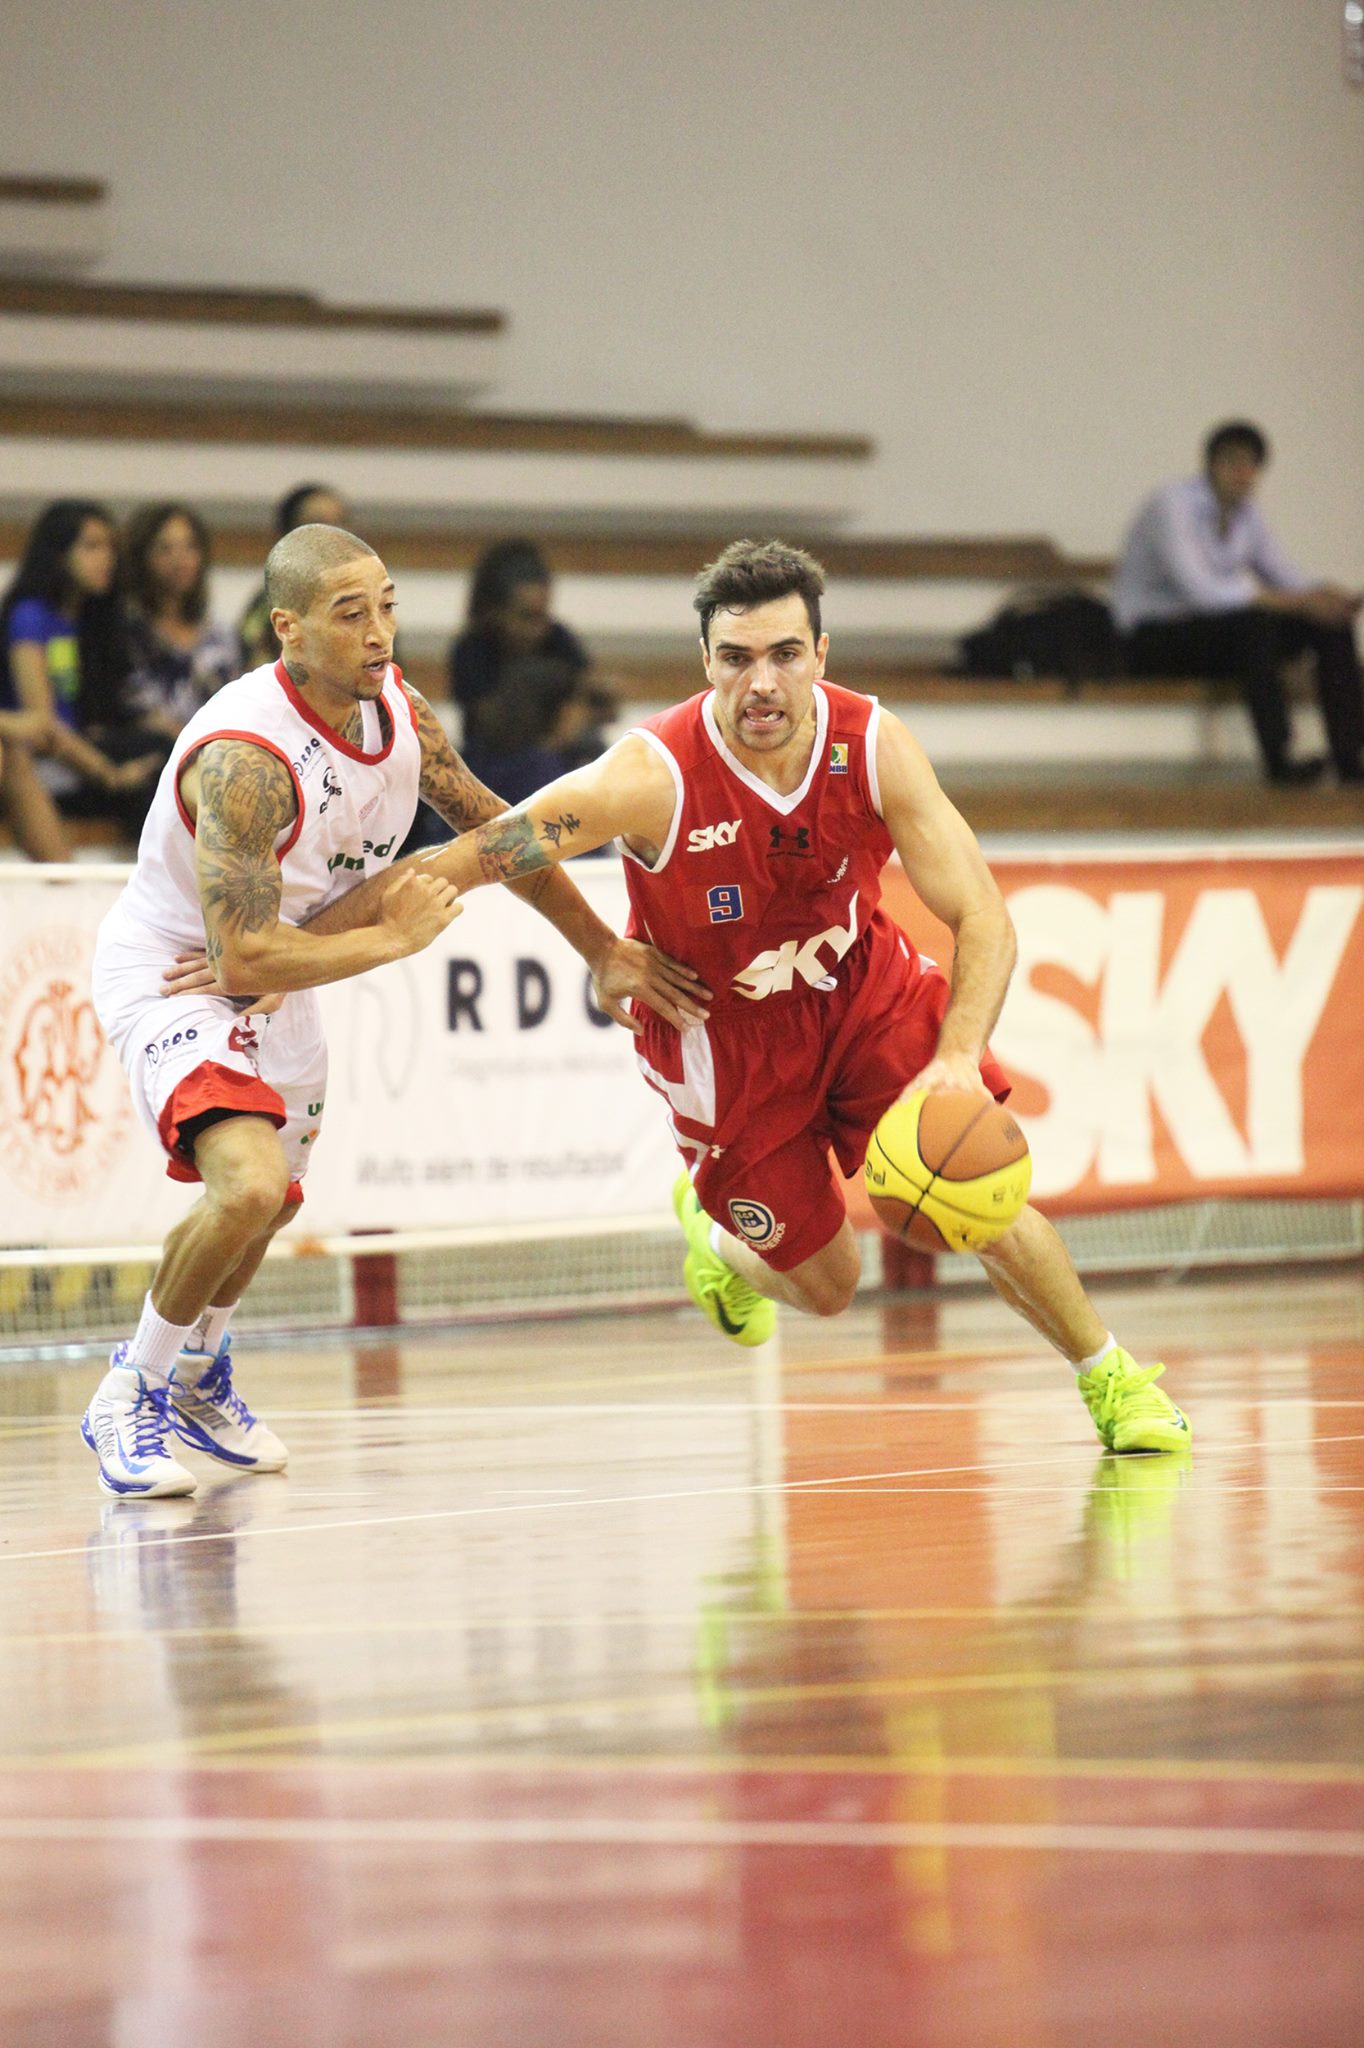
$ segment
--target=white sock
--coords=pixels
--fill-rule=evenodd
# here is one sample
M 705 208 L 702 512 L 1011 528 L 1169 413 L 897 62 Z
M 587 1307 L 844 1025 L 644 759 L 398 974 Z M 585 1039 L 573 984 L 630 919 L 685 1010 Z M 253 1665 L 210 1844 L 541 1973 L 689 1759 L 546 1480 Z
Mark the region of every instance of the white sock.
M 193 1327 L 190 1348 L 204 1352 L 211 1358 L 216 1358 L 223 1347 L 229 1324 L 239 1304 L 234 1302 L 228 1305 L 210 1304 Z
M 1110 1331 L 1105 1337 L 1103 1344 L 1096 1352 L 1077 1362 L 1072 1362 L 1077 1376 L 1082 1376 L 1094 1368 L 1116 1345 L 1118 1341 Z
M 721 1240 L 725 1234 L 721 1224 L 713 1221 L 708 1232 L 708 1242 L 712 1251 L 723 1258 L 724 1254 L 723 1247 Z
M 177 1355 L 195 1326 L 176 1326 L 163 1319 L 154 1308 L 148 1291 L 137 1329 L 128 1350 L 125 1365 L 140 1372 L 150 1386 L 167 1385 Z

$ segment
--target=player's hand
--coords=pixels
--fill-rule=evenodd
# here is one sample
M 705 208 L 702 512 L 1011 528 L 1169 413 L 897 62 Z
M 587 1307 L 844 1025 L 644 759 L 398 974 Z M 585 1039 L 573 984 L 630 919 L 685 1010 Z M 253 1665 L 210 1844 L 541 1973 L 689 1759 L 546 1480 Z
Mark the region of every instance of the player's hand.
M 380 910 L 380 922 L 400 937 L 405 952 L 414 953 L 425 948 L 462 912 L 463 904 L 454 885 L 433 875 L 409 870 L 396 878 L 385 891 Z
M 160 987 L 162 997 L 202 993 L 223 994 L 203 950 L 192 950 L 175 955 L 172 966 L 164 972 Z
M 920 1091 L 935 1092 L 947 1089 L 957 1089 L 978 1094 L 987 1100 L 994 1099 L 981 1075 L 978 1062 L 967 1053 L 948 1053 L 934 1058 L 903 1090 L 901 1099 Z
M 172 967 L 163 974 L 160 991 L 163 996 L 188 995 L 206 992 L 222 998 L 223 994 L 204 951 L 193 951 L 176 955 Z M 283 994 L 276 994 L 224 997 L 238 1014 L 269 1015 L 278 1010 L 284 1001 Z
M 644 942 L 626 938 L 614 939 L 593 979 L 594 998 L 602 1012 L 638 1036 L 644 1027 L 624 1006 L 631 999 L 644 1003 L 661 1018 L 680 1030 L 706 1021 L 711 992 L 691 969 Z

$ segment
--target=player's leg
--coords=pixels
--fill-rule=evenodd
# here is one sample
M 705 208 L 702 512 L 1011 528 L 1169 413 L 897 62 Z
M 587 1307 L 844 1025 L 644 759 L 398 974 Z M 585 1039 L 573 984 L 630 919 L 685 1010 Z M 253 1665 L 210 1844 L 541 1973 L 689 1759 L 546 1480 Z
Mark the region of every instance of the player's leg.
M 720 1258 L 752 1288 L 769 1299 L 813 1316 L 826 1317 L 839 1314 L 851 1303 L 860 1274 L 861 1264 L 856 1235 L 845 1213 L 833 1238 L 821 1249 L 788 1271 L 777 1271 L 750 1246 L 717 1223 L 711 1223 L 707 1241 Z
M 1091 1304 L 1061 1236 L 1037 1211 L 1027 1206 L 1011 1229 L 978 1255 L 995 1291 L 1069 1361 L 1076 1373 L 1078 1386 L 1106 1448 L 1119 1451 L 1167 1451 L 1187 1448 L 1192 1438 L 1186 1417 L 1154 1383 L 1164 1366 L 1141 1368 L 1117 1342 Z
M 283 1147 L 272 1122 L 261 1115 L 231 1115 L 201 1131 L 192 1142 L 192 1158 L 204 1181 L 204 1195 L 169 1234 L 132 1340 L 117 1346 L 82 1422 L 82 1433 L 99 1458 L 101 1487 L 119 1497 L 157 1497 L 193 1491 L 194 1477 L 170 1455 L 167 1438 L 176 1424 L 171 1398 L 171 1375 L 194 1324 L 283 1208 L 290 1177 Z
M 175 1432 L 185 1444 L 241 1471 L 274 1472 L 283 1470 L 288 1460 L 288 1450 L 272 1429 L 249 1408 L 234 1383 L 229 1327 L 244 1292 L 254 1278 L 274 1236 L 297 1215 L 302 1199 L 302 1190 L 291 1181 L 282 1204 L 263 1229 L 256 1234 L 231 1272 L 215 1287 L 211 1299 L 185 1335 L 171 1370 L 171 1394 Z
M 239 1470 L 274 1472 L 284 1468 L 289 1452 L 276 1434 L 249 1408 L 235 1383 L 228 1329 L 238 1301 L 254 1277 L 273 1237 L 298 1213 L 305 1176 L 320 1129 L 327 1082 L 327 1055 L 315 996 L 309 992 L 287 998 L 275 1014 L 252 1017 L 257 1073 L 270 1089 L 283 1120 L 276 1139 L 283 1168 L 283 1186 L 277 1176 L 270 1189 L 273 1205 L 257 1214 L 256 1226 L 211 1291 L 209 1300 L 179 1348 L 172 1381 L 175 1427 L 184 1442 Z M 224 1177 L 223 1163 L 214 1146 L 220 1123 L 205 1128 L 195 1142 L 195 1161 L 208 1184 Z
M 739 1147 L 726 1148 L 719 1160 L 703 1158 L 693 1175 L 683 1172 L 674 1188 L 674 1206 L 689 1246 L 683 1272 L 692 1298 L 714 1324 L 735 1342 L 750 1345 L 763 1341 L 775 1328 L 774 1302 L 816 1315 L 837 1315 L 851 1300 L 860 1271 L 859 1249 L 829 1162 L 827 1133 L 812 1125 L 766 1155 L 750 1157 Z

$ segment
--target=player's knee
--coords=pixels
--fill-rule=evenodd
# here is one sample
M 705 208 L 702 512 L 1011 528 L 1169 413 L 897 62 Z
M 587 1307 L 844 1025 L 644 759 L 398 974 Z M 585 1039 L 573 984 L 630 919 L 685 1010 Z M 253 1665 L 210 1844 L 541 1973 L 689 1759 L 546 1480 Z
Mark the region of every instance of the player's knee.
M 811 1299 L 811 1312 L 819 1317 L 828 1318 L 840 1315 L 851 1305 L 855 1291 L 855 1283 L 825 1288 Z
M 837 1265 L 801 1274 L 796 1283 L 800 1291 L 806 1312 L 821 1318 L 838 1316 L 849 1307 L 854 1297 L 859 1275 L 859 1263 L 854 1256 L 852 1263 L 841 1259 Z
M 227 1231 L 235 1238 L 250 1239 L 269 1229 L 285 1206 L 289 1180 L 288 1170 L 282 1156 L 277 1161 L 266 1154 L 235 1163 L 230 1169 L 217 1177 L 211 1196 Z
M 988 1269 L 992 1264 L 1006 1269 L 1016 1256 L 1024 1254 L 1035 1233 L 1035 1213 L 1026 1204 L 1013 1223 L 995 1239 L 977 1251 L 977 1256 Z

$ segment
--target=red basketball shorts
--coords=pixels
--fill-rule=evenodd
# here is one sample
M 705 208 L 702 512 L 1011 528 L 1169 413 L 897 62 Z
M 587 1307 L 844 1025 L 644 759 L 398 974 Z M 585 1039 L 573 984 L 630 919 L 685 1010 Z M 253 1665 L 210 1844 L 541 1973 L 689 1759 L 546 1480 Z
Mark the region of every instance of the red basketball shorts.
M 872 1129 L 905 1087 L 934 1057 L 949 996 L 948 980 L 935 966 L 923 963 L 888 916 L 879 912 L 837 971 L 832 989 L 803 989 L 755 1004 L 728 1004 L 712 1013 L 709 1023 L 681 1034 L 645 1013 L 646 1030 L 637 1052 L 645 1077 L 668 1102 L 674 1139 L 692 1167 L 698 1197 L 709 1214 L 760 1254 L 775 1271 L 789 1271 L 817 1253 L 838 1233 L 847 1211 L 829 1156 L 848 1177 L 862 1166 Z M 997 1100 L 1011 1092 L 1008 1077 L 989 1052 L 981 1062 L 981 1076 Z

